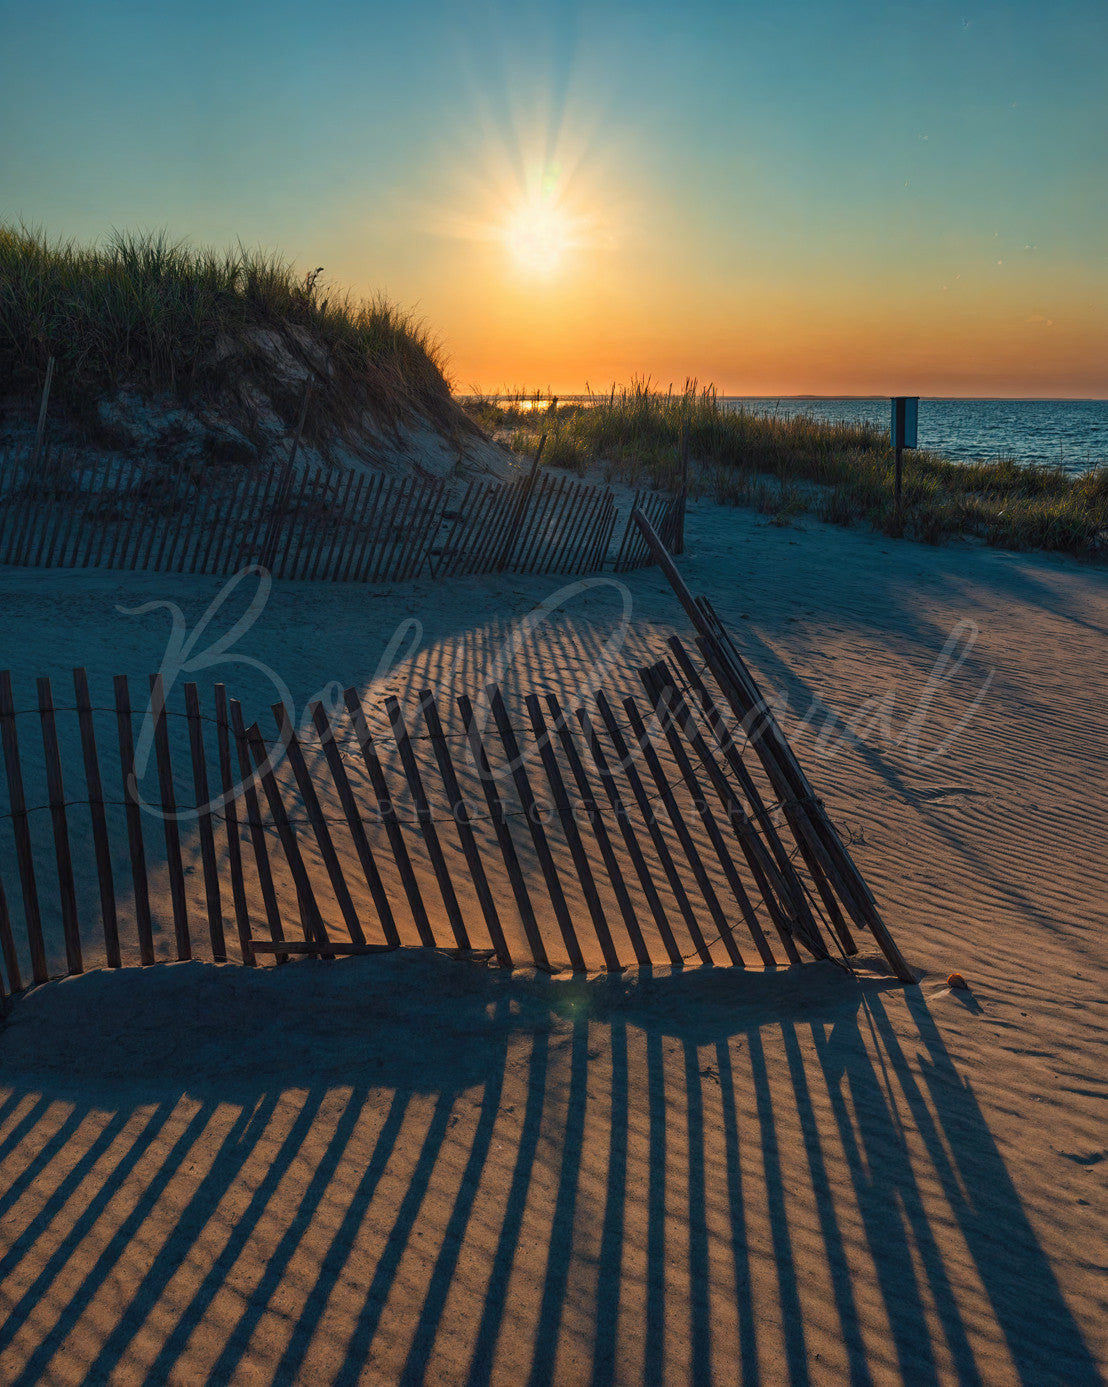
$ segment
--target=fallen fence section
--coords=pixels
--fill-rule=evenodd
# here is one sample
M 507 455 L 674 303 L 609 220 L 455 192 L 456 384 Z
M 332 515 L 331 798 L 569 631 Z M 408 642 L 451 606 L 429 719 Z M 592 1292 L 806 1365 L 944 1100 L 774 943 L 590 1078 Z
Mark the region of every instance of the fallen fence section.
M 11 678 L 0 673 L 0 742 L 9 801 L 0 813 L 0 881 L 0 977 L 7 992 L 85 969 L 197 958 L 255 964 L 305 954 L 319 958 L 412 946 L 434 947 L 554 971 L 717 963 L 766 967 L 855 954 L 855 929 L 868 931 L 898 976 L 913 979 L 792 754 L 765 720 L 745 737 L 730 710 L 746 706 L 717 650 L 719 634 L 701 641 L 702 659 L 674 640 L 669 658 L 638 671 L 638 690 L 604 693 L 568 709 L 552 694 L 530 696 L 512 710 L 496 686 L 447 702 L 429 690 L 407 708 L 392 698 L 368 707 L 351 688 L 341 708 L 312 707 L 298 728 L 277 704 L 264 732 L 219 685 L 206 709 L 194 684 L 166 690 L 156 675 L 140 691 L 119 675 L 110 700 L 93 706 L 85 672 L 77 669 L 65 700 L 42 678 L 33 701 L 17 710 Z
M 261 563 L 280 578 L 351 582 L 398 581 L 426 572 L 438 577 L 506 571 L 521 573 L 591 573 L 607 564 L 618 512 L 612 490 L 542 473 L 511 482 L 473 481 L 463 488 L 454 483 L 336 469 L 199 465 L 158 473 L 119 459 L 91 466 L 80 454 L 51 447 L 41 457 L 29 448 L 0 455 L 0 563 L 19 566 L 122 569 L 230 575 L 248 564 Z M 630 519 L 615 560 L 619 572 L 654 561 Z M 673 499 L 661 493 L 639 493 L 635 498 L 666 534 Z

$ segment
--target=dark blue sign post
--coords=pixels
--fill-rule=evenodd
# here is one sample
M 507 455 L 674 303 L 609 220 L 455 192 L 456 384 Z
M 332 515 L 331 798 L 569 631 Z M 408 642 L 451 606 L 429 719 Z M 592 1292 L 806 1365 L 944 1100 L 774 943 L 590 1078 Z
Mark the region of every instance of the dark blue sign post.
M 894 495 L 896 508 L 900 509 L 902 488 L 902 453 L 905 448 L 913 449 L 917 447 L 918 397 L 891 397 L 892 414 L 891 419 L 891 442 L 895 452 Z

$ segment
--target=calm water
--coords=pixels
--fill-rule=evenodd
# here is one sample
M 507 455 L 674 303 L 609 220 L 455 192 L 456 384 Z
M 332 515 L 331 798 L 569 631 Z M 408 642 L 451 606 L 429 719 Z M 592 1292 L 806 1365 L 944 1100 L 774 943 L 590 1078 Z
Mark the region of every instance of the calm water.
M 1060 465 L 1068 471 L 1081 471 L 1108 462 L 1108 401 L 1080 400 L 919 399 L 918 446 L 960 460 L 989 460 L 1007 456 L 1022 462 Z M 785 416 L 801 414 L 833 422 L 870 422 L 887 431 L 891 422 L 889 399 L 810 399 L 728 398 L 726 402 L 755 412 Z

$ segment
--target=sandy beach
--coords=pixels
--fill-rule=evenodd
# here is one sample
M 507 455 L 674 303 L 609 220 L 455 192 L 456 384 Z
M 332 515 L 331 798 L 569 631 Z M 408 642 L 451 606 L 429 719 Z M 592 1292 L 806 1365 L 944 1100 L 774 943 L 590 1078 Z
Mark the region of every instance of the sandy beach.
M 1108 1371 L 1108 964 L 1104 868 L 1108 839 L 1108 714 L 1103 693 L 1108 586 L 1103 568 L 963 543 L 937 549 L 807 520 L 781 528 L 750 512 L 695 503 L 681 569 L 694 592 L 709 595 L 775 702 L 780 720 L 921 981 L 905 988 L 865 953 L 857 979 L 824 962 L 771 971 L 691 967 L 572 978 L 498 970 L 424 950 L 255 970 L 195 963 L 94 971 L 19 996 L 0 1030 L 0 1380 L 6 1383 L 725 1384 L 1094 1384 Z M 508 655 L 515 625 L 563 586 L 563 580 L 508 575 L 366 587 L 281 583 L 234 651 L 191 675 L 207 687 L 222 678 L 258 718 L 285 689 L 299 711 L 334 680 L 374 696 L 467 688 L 496 668 L 507 690 L 575 696 L 602 661 L 617 684 L 689 626 L 658 570 L 566 591 Z M 0 569 L 0 660 L 28 702 L 37 676 L 145 677 L 164 660 L 172 601 L 193 628 L 223 586 L 218 578 Z

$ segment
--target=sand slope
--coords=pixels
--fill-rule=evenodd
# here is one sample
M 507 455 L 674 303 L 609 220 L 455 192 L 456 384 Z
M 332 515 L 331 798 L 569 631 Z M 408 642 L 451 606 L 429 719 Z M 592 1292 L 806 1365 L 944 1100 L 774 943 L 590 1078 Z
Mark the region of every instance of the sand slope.
M 717 969 L 572 981 L 501 973 L 418 952 L 257 972 L 189 964 L 72 979 L 21 998 L 0 1035 L 0 1375 L 5 1382 L 1054 1383 L 1098 1383 L 1108 1362 L 1105 861 L 1108 731 L 1102 672 L 1108 605 L 1105 574 L 1064 561 L 962 547 L 937 551 L 806 523 L 805 533 L 772 527 L 747 514 L 700 505 L 691 514 L 686 576 L 713 600 L 780 701 L 782 719 L 923 982 L 905 990 L 872 969 L 855 982 L 827 965 L 744 975 Z M 356 591 L 286 584 L 243 644 L 304 700 L 331 678 L 366 686 L 397 620 L 416 614 L 426 623 L 421 647 L 379 687 L 404 690 L 476 677 L 512 625 L 557 583 L 509 577 Z M 165 616 L 122 617 L 112 605 L 172 596 L 195 621 L 219 586 L 212 580 L 8 572 L 1 575 L 0 662 L 29 677 L 87 663 L 93 676 L 155 668 L 164 644 Z M 516 658 L 510 680 L 572 691 L 613 629 L 621 594 L 597 587 L 569 602 Z M 630 577 L 634 632 L 620 661 L 633 663 L 685 625 L 656 571 Z M 263 673 L 238 670 L 244 701 L 272 702 Z M 945 987 L 952 968 L 966 975 L 969 993 Z M 935 666 L 959 622 L 945 669 Z

